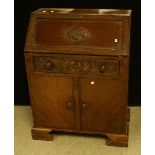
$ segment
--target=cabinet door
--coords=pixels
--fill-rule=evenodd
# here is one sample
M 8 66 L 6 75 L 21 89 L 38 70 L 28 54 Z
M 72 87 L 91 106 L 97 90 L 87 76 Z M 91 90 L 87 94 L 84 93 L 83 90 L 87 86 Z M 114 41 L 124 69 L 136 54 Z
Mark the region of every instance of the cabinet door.
M 125 95 L 124 89 L 123 80 L 118 79 L 107 79 L 87 78 L 81 78 L 80 83 L 80 88 L 81 86 L 80 92 L 80 96 L 81 116 L 81 126 L 82 130 L 87 130 L 106 133 L 125 133 L 126 131 L 126 106 L 124 98 L 124 93 Z
M 31 100 L 33 111 L 34 123 L 35 127 L 43 127 L 58 128 L 65 129 L 70 128 L 74 128 L 74 108 L 73 87 L 73 82 L 72 78 L 66 77 L 53 76 L 53 75 L 41 73 L 34 73 L 30 78 L 30 88 Z

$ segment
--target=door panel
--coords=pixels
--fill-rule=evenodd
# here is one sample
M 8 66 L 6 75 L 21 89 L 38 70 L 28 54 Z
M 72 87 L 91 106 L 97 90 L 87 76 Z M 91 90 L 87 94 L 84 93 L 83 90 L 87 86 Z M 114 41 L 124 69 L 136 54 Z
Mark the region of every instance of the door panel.
M 126 117 L 125 110 L 126 106 L 124 100 L 124 93 L 123 80 L 111 79 L 112 80 L 107 79 L 85 78 L 81 78 L 80 83 L 80 95 L 81 115 L 81 126 L 82 130 L 87 130 L 100 131 L 106 133 L 125 133 L 126 131 Z
M 74 108 L 73 87 L 73 81 L 71 78 L 57 77 L 51 75 L 45 74 L 38 74 L 34 73 L 30 78 L 30 86 L 32 107 L 34 112 L 34 124 L 36 127 L 40 127 L 40 126 L 44 127 L 57 128 L 66 128 L 64 129 L 70 128 L 74 128 Z

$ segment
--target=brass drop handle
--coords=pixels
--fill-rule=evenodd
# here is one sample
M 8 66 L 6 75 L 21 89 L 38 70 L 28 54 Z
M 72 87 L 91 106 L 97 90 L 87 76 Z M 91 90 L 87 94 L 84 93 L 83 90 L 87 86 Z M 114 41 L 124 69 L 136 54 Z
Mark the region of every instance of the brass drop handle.
M 100 72 L 103 73 L 106 71 L 106 64 L 102 64 L 100 67 Z
M 67 104 L 69 108 L 70 107 L 72 106 L 72 102 L 68 102 Z
M 53 63 L 50 61 L 49 60 L 46 64 L 47 69 L 51 69 L 53 67 Z
M 103 71 L 105 69 L 105 65 L 102 65 L 101 69 L 102 67 Z
M 87 104 L 86 103 L 82 103 L 81 106 L 81 110 L 84 111 L 87 109 Z

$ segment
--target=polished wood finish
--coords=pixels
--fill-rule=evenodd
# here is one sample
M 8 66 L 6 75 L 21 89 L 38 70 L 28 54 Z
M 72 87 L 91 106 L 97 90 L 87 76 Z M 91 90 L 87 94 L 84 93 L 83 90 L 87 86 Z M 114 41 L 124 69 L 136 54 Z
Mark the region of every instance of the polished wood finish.
M 86 9 L 89 11 L 85 11 L 81 9 L 50 9 L 40 9 L 32 13 L 31 18 L 31 22 L 29 26 L 25 48 L 25 52 L 29 52 L 31 51 L 36 52 L 43 51 L 41 52 L 55 53 L 86 54 L 113 55 L 129 55 L 130 26 L 130 18 L 131 10 L 118 10 L 96 9 Z M 69 37 L 68 33 L 71 31 L 75 31 L 74 37 Z M 77 37 L 81 37 L 84 35 L 85 36 L 80 42 Z
M 131 12 L 130 10 L 118 10 L 96 9 L 65 9 L 43 8 L 37 10 L 32 13 L 28 30 L 25 46 L 25 61 L 26 65 L 30 97 L 31 101 L 34 126 L 32 130 L 32 135 L 33 139 L 52 140 L 52 131 L 58 131 L 82 133 L 97 134 L 103 135 L 107 137 L 107 145 L 124 146 L 128 146 L 129 109 L 127 109 L 128 101 L 128 83 L 129 61 L 130 20 Z
M 41 140 L 52 141 L 53 140 L 53 136 L 51 135 L 52 129 L 48 128 L 32 128 L 31 132 L 32 134 L 32 138 L 35 140 Z
M 60 20 L 42 19 L 38 19 L 37 21 L 36 28 L 37 26 L 35 37 L 36 37 L 35 42 L 36 45 L 58 46 L 69 46 L 67 47 L 73 46 L 78 47 L 79 45 L 84 47 L 87 48 L 102 48 L 105 50 L 120 50 L 121 43 L 122 39 L 122 21 L 108 21 L 82 20 Z M 119 40 L 117 44 L 114 42 L 113 38 L 117 38 Z M 59 31 L 55 31 L 55 29 L 61 30 Z M 81 38 L 81 43 L 80 41 Z
M 124 111 L 125 109 L 123 105 L 124 105 L 124 96 L 119 94 L 123 94 L 124 87 L 122 81 L 120 80 L 108 79 L 102 80 L 104 79 L 92 78 L 82 78 L 80 81 L 81 88 L 80 92 L 81 92 L 80 96 L 81 106 L 86 103 L 86 106 L 84 110 L 82 110 L 81 117 L 81 128 L 84 130 L 90 130 L 101 131 L 105 133 L 116 133 L 120 134 L 122 133 L 126 133 L 126 120 L 125 118 L 126 114 Z M 116 99 L 112 99 L 112 96 L 116 97 L 114 98 Z M 94 84 L 89 84 L 94 81 Z M 108 123 L 109 125 L 110 123 L 110 129 L 109 127 Z M 101 109 L 103 110 L 98 110 Z
M 116 146 L 127 147 L 128 145 L 128 135 L 120 135 L 110 134 L 105 135 L 108 137 L 107 142 L 106 140 L 106 144 L 112 146 Z

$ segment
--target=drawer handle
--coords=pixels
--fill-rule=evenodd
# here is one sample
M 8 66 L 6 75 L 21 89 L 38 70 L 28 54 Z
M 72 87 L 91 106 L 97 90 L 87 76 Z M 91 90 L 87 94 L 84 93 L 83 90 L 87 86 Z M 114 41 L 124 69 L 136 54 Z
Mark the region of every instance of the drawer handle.
M 100 72 L 103 73 L 106 71 L 106 65 L 104 64 L 103 63 L 100 67 Z
M 48 69 L 52 69 L 53 67 L 53 63 L 50 61 L 49 60 L 46 64 L 46 68 Z
M 70 29 L 69 30 L 67 33 L 67 36 L 72 40 L 77 41 L 81 41 L 87 39 L 88 39 L 89 35 L 89 32 L 87 31 L 88 30 L 83 27 L 73 27 Z

